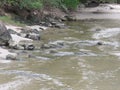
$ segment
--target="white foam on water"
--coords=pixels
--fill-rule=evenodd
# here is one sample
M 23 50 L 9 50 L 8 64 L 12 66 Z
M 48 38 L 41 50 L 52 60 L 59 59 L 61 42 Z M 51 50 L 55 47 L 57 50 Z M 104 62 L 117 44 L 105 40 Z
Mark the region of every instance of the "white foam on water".
M 93 35 L 93 38 L 97 39 L 106 38 L 112 37 L 118 35 L 120 32 L 120 28 L 107 28 L 109 29 L 102 30 L 98 32 Z
M 42 82 L 43 80 L 43 82 L 48 81 L 46 82 L 50 81 L 49 82 L 58 86 L 64 86 L 64 84 L 60 81 L 57 79 L 55 79 L 49 76 L 50 75 L 42 74 L 34 73 L 30 71 L 24 71 L 10 70 L 8 71 L 0 70 L 0 74 L 12 75 L 13 74 L 19 76 L 21 76 L 26 78 L 30 78 L 32 80 L 37 80 Z
M 67 56 L 74 55 L 74 52 L 59 52 L 54 54 L 56 56 Z
M 49 44 L 53 44 L 64 43 L 66 41 L 62 40 L 56 40 L 58 41 L 50 42 L 49 43 Z
M 107 81 L 102 83 L 106 83 L 112 80 L 116 80 L 114 81 L 120 80 L 116 78 L 118 77 L 116 77 L 120 71 L 120 67 L 115 68 L 117 69 L 111 70 L 106 70 L 101 72 L 95 71 L 97 70 L 93 70 L 91 69 L 96 67 L 90 65 L 87 61 L 83 59 L 79 59 L 78 65 L 80 66 L 80 72 L 82 72 L 82 80 L 79 81 L 79 85 L 80 84 L 86 83 L 84 87 L 83 86 L 83 90 L 99 90 L 99 84 L 97 84 L 98 81 L 98 83 L 102 81 Z M 106 85 L 108 85 L 112 83 L 116 84 L 116 82 L 111 82 Z
M 3 84 L 0 84 L 0 90 L 18 90 L 24 86 L 24 85 L 28 85 L 30 82 L 32 80 L 24 77 L 21 77 L 20 79 L 13 81 Z
M 0 63 L 6 64 L 4 63 L 8 64 L 6 63 L 11 63 L 13 61 L 9 60 L 0 60 Z
M 42 60 L 50 60 L 50 58 L 38 56 L 35 58 Z
M 97 43 L 101 41 L 98 40 L 80 40 L 76 41 L 66 41 L 67 44 L 74 44 L 80 46 L 78 45 L 83 46 L 93 46 L 97 44 Z
M 120 57 L 120 51 L 114 51 L 109 54 L 114 55 Z

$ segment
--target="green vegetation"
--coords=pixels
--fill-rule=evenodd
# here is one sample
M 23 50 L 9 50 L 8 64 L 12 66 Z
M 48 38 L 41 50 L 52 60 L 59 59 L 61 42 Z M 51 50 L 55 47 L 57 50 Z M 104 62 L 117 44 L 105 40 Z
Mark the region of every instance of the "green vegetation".
M 20 8 L 23 9 L 23 8 L 28 9 L 39 9 L 47 7 L 52 7 L 63 8 L 63 7 L 72 10 L 70 9 L 75 9 L 80 2 L 85 3 L 89 1 L 93 1 L 91 0 L 0 0 L 0 6 L 5 6 L 3 5 L 11 6 L 15 6 Z M 111 2 L 117 2 L 120 0 L 92 0 L 95 1 L 103 1 L 106 2 L 104 1 Z
M 48 6 L 52 7 L 55 7 L 60 8 L 64 6 L 65 7 L 69 9 L 75 9 L 79 3 L 79 0 L 0 0 L 1 7 L 2 6 L 6 5 L 11 6 L 16 6 L 22 9 L 22 8 L 31 9 L 38 9 L 46 7 L 50 7 Z
M 64 5 L 69 9 L 75 9 L 79 3 L 79 1 L 77 0 L 63 0 L 62 4 L 63 2 L 63 6 Z
M 10 24 L 18 26 L 25 26 L 25 24 L 20 22 L 20 21 L 13 20 L 12 17 L 8 16 L 1 16 L 0 18 L 0 22 L 1 21 L 7 24 Z

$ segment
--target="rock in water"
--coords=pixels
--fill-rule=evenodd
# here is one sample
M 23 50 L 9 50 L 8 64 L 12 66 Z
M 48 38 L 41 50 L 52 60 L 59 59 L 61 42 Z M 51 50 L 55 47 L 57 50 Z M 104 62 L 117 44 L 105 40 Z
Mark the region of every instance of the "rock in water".
M 0 45 L 7 45 L 9 40 L 12 38 L 10 34 L 5 25 L 1 22 L 0 23 Z
M 8 54 L 6 57 L 7 60 L 17 60 L 17 57 L 14 55 Z

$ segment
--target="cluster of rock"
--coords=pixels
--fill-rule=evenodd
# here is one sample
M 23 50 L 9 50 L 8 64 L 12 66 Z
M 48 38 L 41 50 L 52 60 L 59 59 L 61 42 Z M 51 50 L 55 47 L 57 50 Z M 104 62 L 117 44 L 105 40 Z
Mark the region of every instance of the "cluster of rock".
M 29 26 L 25 28 L 20 27 L 22 28 L 16 28 L 18 29 L 14 30 L 15 28 L 8 26 L 6 27 L 1 21 L 0 23 L 0 46 L 1 46 L 0 48 L 4 47 L 13 49 L 22 50 L 34 50 L 35 48 L 35 46 L 33 42 L 35 40 L 40 40 L 41 36 L 40 38 L 40 31 L 46 29 L 45 27 L 37 26 L 31 27 L 30 29 L 30 26 Z M 8 53 L 8 54 L 9 55 L 5 54 L 7 56 L 3 58 L 8 59 L 16 60 L 14 59 L 16 59 L 16 55 L 14 55 L 3 49 L 1 49 L 1 53 L 4 53 L 4 51 Z M 2 55 L 0 58 L 3 57 Z M 17 32 L 18 31 L 20 32 Z
M 71 16 L 65 16 L 62 18 L 55 19 L 51 17 L 46 17 L 46 21 L 44 22 L 40 22 L 40 24 L 38 25 L 28 26 L 24 27 L 20 27 L 8 25 L 5 26 L 1 21 L 0 24 L 0 47 L 2 46 L 6 46 L 8 48 L 18 50 L 33 50 L 37 48 L 38 48 L 36 45 L 35 47 L 34 41 L 40 41 L 41 39 L 41 31 L 45 30 L 46 28 L 47 30 L 47 27 L 57 28 L 62 29 L 67 28 L 65 24 L 61 21 L 65 21 L 68 20 L 66 21 L 76 20 Z M 64 45 L 62 44 L 42 44 L 40 47 L 39 45 L 39 50 L 40 48 L 44 49 L 48 49 L 52 48 L 61 47 Z M 15 60 L 16 58 L 16 56 L 9 54 L 7 56 L 6 54 L 6 59 L 11 59 Z
M 41 31 L 45 30 L 46 28 L 47 30 L 47 27 L 38 25 L 31 26 L 27 26 L 23 28 L 24 27 L 19 27 L 8 25 L 5 26 L 1 21 L 0 24 L 0 47 L 5 46 L 5 47 L 13 50 L 13 49 L 18 50 L 33 50 L 37 48 L 38 48 L 34 43 L 34 41 L 35 41 L 39 42 L 41 39 Z M 62 45 L 63 44 L 56 45 L 52 44 L 48 45 L 46 44 L 44 44 L 40 46 L 39 45 L 39 50 L 40 48 L 45 49 L 47 49 L 57 47 L 61 47 Z M 60 23 L 53 21 L 55 22 L 51 22 L 52 26 L 51 27 L 61 28 L 65 28 L 65 25 L 59 22 Z M 16 59 L 16 54 L 14 55 L 10 53 L 8 53 L 7 55 L 6 53 L 5 59 L 10 60 L 8 59 L 16 60 L 17 58 Z M 44 24 L 43 22 L 42 24 Z

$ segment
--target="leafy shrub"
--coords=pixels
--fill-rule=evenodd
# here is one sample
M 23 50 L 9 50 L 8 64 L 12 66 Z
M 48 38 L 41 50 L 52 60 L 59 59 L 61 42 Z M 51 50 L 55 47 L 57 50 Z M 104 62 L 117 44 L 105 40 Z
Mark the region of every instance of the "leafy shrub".
M 60 8 L 61 7 L 65 7 L 69 9 L 75 9 L 79 3 L 80 0 L 0 0 L 1 7 L 3 5 L 16 6 L 22 9 L 22 8 L 33 9 L 39 9 L 45 7 L 55 7 Z
M 23 8 L 34 9 L 38 9 L 42 8 L 42 4 L 41 0 L 0 0 L 1 5 L 7 5 L 12 6 L 16 6 L 22 9 Z
M 75 9 L 78 5 L 79 4 L 79 0 L 62 0 L 62 4 L 66 6 L 67 8 L 71 10 L 71 9 Z

